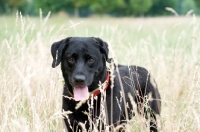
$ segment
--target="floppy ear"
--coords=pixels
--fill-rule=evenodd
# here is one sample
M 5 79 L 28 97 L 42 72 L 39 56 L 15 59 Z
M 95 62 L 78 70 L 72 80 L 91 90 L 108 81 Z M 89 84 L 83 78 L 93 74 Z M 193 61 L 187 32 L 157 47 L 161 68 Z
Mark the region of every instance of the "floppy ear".
M 100 52 L 104 54 L 104 57 L 106 61 L 110 63 L 111 61 L 110 57 L 109 59 L 108 56 L 109 51 L 107 42 L 103 41 L 102 39 L 93 37 L 97 43 L 98 44 L 100 45 Z
M 64 39 L 60 41 L 53 43 L 51 47 L 51 53 L 53 58 L 52 67 L 54 68 L 59 65 L 60 61 L 61 63 L 62 56 L 68 41 L 69 41 L 70 38 L 65 38 L 67 39 Z

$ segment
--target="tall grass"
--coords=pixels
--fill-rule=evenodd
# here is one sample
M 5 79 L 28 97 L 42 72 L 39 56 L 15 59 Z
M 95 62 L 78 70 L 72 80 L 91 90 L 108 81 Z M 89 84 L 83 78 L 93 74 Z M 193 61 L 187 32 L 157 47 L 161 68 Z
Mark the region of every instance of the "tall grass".
M 15 16 L 1 16 L 0 35 L 0 121 L 0 131 L 4 132 L 17 131 L 58 131 L 62 131 L 61 99 L 63 84 L 63 80 L 59 66 L 56 70 L 51 68 L 52 58 L 50 52 L 50 47 L 53 42 L 69 36 L 93 36 L 100 37 L 109 43 L 110 51 L 110 56 L 116 59 L 118 63 L 139 65 L 147 68 L 154 76 L 158 85 L 162 100 L 162 108 L 161 115 L 160 130 L 166 132 L 171 131 L 175 132 L 200 131 L 200 66 L 200 23 L 198 17 L 181 17 L 159 18 L 87 18 L 81 19 L 69 18 L 64 16 L 40 17 L 41 18 L 23 17 L 18 12 Z M 139 116 L 131 120 L 128 131 L 141 131 L 146 130 L 137 126 L 140 126 Z

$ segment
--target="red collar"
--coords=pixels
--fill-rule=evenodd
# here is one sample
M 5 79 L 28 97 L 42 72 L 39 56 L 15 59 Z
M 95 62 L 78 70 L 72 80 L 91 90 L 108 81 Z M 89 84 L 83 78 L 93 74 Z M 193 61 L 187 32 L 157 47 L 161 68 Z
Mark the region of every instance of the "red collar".
M 106 80 L 105 81 L 102 85 L 104 91 L 106 91 L 106 90 L 108 87 L 110 80 L 110 72 L 107 72 Z M 91 92 L 90 93 L 90 98 L 93 94 L 94 97 L 100 94 L 101 92 L 100 88 L 101 90 L 101 86 L 97 88 Z
M 105 82 L 99 87 L 89 93 L 89 100 L 92 96 L 93 94 L 93 97 L 98 96 L 101 92 L 101 88 L 102 86 L 104 91 L 106 91 L 107 87 L 108 88 L 110 80 L 110 72 L 107 72 L 107 74 Z M 69 93 L 72 98 L 73 96 L 73 95 L 69 90 L 68 93 Z

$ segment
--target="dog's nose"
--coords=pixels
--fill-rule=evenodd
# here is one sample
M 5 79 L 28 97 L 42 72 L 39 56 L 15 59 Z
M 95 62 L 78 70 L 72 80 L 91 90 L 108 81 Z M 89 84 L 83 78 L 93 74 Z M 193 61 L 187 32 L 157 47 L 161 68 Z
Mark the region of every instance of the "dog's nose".
M 75 75 L 74 78 L 75 83 L 80 84 L 84 83 L 86 78 L 84 75 Z

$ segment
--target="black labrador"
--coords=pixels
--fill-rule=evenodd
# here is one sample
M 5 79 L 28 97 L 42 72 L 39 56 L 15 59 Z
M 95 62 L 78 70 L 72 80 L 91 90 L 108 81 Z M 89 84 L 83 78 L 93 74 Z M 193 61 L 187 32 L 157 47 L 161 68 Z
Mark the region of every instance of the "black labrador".
M 63 101 L 62 108 L 65 112 L 64 119 L 65 124 L 68 131 L 83 131 L 83 125 L 87 131 L 96 128 L 90 123 L 98 119 L 102 110 L 102 102 L 101 98 L 104 97 L 106 103 L 105 107 L 107 118 L 107 122 L 102 123 L 109 125 L 111 130 L 112 126 L 116 126 L 124 122 L 134 116 L 133 109 L 133 99 L 136 104 L 138 113 L 142 114 L 145 118 L 150 119 L 150 130 L 155 132 L 158 131 L 157 128 L 156 115 L 160 115 L 161 107 L 160 95 L 155 82 L 153 78 L 145 68 L 140 67 L 136 66 L 132 66 L 114 65 L 115 67 L 113 71 L 109 71 L 105 63 L 112 61 L 108 57 L 108 44 L 99 38 L 91 37 L 70 37 L 54 43 L 53 42 L 51 49 L 51 53 L 53 57 L 53 61 L 52 65 L 53 69 L 61 63 L 61 68 L 65 83 L 64 87 L 63 96 Z M 89 104 L 89 102 L 93 101 L 93 109 L 91 114 Z M 105 127 L 99 127 L 96 129 L 105 129 Z

